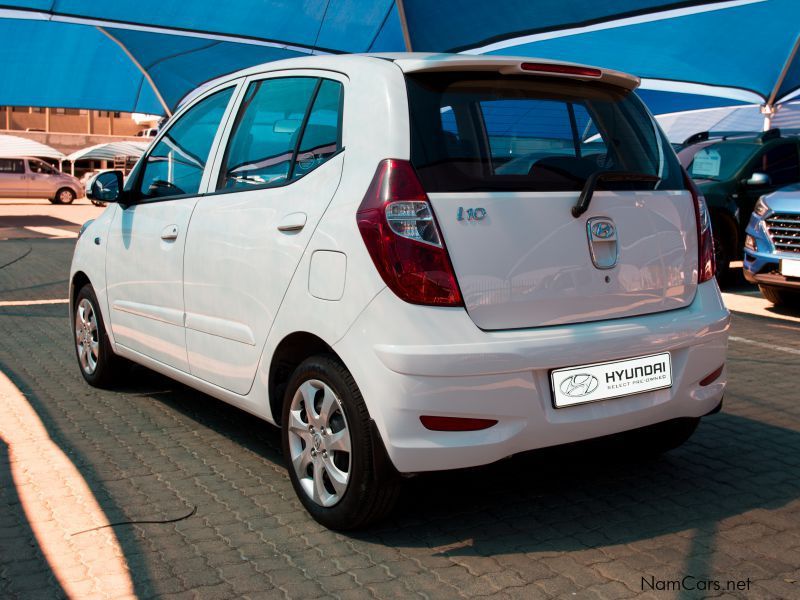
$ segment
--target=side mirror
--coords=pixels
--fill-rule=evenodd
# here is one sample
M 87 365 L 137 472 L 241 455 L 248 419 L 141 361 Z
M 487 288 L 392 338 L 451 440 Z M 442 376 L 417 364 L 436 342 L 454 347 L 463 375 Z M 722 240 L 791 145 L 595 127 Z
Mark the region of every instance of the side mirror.
M 769 175 L 765 173 L 761 172 L 754 172 L 750 177 L 744 181 L 745 185 L 749 187 L 760 187 L 767 186 L 771 184 L 771 179 Z
M 123 187 L 123 175 L 121 171 L 108 171 L 101 173 L 90 179 L 87 185 L 86 194 L 88 199 L 103 202 L 118 202 L 121 196 Z

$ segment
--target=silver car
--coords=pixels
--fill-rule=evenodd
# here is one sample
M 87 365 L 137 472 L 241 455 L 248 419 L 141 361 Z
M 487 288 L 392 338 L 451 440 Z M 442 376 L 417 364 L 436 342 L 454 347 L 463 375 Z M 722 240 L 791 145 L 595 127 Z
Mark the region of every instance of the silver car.
M 16 157 L 12 158 L 0 158 L 0 198 L 45 198 L 55 204 L 71 204 L 76 198 L 84 196 L 82 187 L 78 179 L 70 175 L 59 171 L 40 159 L 31 157 Z

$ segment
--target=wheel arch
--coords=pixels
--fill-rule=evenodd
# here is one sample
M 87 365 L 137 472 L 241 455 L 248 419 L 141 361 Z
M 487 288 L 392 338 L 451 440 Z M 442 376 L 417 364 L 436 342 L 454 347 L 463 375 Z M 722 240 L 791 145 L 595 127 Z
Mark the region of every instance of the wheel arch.
M 330 345 L 317 335 L 304 331 L 297 331 L 287 335 L 278 343 L 271 357 L 268 380 L 268 398 L 273 420 L 277 425 L 281 426 L 283 395 L 287 384 L 293 372 L 303 361 L 312 356 L 322 354 L 332 356 L 344 364 L 339 356 Z
M 69 298 L 70 302 L 70 311 L 73 310 L 78 293 L 86 284 L 90 284 L 91 282 L 87 275 L 82 271 L 78 270 L 73 274 L 70 285 L 70 294 Z

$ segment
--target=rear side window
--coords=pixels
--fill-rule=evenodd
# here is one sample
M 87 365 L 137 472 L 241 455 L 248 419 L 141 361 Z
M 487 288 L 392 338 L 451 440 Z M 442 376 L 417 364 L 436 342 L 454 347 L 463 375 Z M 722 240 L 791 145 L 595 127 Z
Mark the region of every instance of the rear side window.
M 411 159 L 426 189 L 432 192 L 486 191 L 580 191 L 590 175 L 598 171 L 631 171 L 659 176 L 658 189 L 683 189 L 682 172 L 673 151 L 653 120 L 633 92 L 607 85 L 560 79 L 506 76 L 491 73 L 413 74 L 407 77 L 410 111 L 412 146 Z M 624 183 L 625 189 L 650 187 L 654 184 Z
M 4 173 L 9 174 L 24 174 L 25 170 L 24 168 L 24 164 L 22 159 L 0 159 L 0 174 Z
M 343 86 L 339 82 L 323 79 L 308 118 L 300 145 L 293 173 L 293 179 L 299 178 L 317 167 L 341 149 L 341 127 L 340 123 Z
M 225 190 L 282 185 L 311 171 L 337 152 L 340 146 L 339 140 L 342 86 L 338 82 L 310 77 L 287 77 L 261 80 L 251 83 L 245 95 L 234 125 L 221 170 L 217 190 Z

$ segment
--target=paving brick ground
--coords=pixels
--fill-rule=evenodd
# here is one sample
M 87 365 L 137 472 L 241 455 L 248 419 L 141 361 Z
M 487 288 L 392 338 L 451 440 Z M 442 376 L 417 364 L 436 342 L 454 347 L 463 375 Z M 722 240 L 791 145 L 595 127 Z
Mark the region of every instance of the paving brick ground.
M 110 522 L 176 518 L 196 507 L 196 514 L 177 523 L 124 525 L 113 527 L 137 595 L 142 598 L 456 598 L 482 596 L 494 598 L 800 598 L 800 354 L 800 329 L 795 323 L 741 315 L 734 316 L 733 336 L 770 345 L 770 349 L 735 341 L 730 348 L 730 384 L 723 413 L 705 420 L 689 444 L 659 460 L 643 462 L 619 455 L 604 443 L 537 452 L 480 469 L 422 477 L 409 481 L 399 508 L 388 521 L 368 532 L 350 536 L 328 532 L 307 517 L 293 493 L 280 452 L 278 432 L 238 410 L 141 368 L 114 393 L 95 390 L 82 383 L 71 347 L 66 304 L 0 307 L 0 367 L 25 395 L 53 441 L 75 465 Z M 55 598 L 65 591 L 51 572 L 26 517 L 13 481 L 7 448 L 0 442 L 0 598 Z M 26 257 L 0 271 L 0 300 L 64 298 L 70 240 L 11 240 L 0 243 L 0 266 L 31 249 Z M 643 578 L 657 585 L 689 575 L 699 580 L 752 580 L 748 591 L 643 591 Z M 69 571 L 90 597 L 103 573 L 84 566 L 98 557 L 86 556 Z

